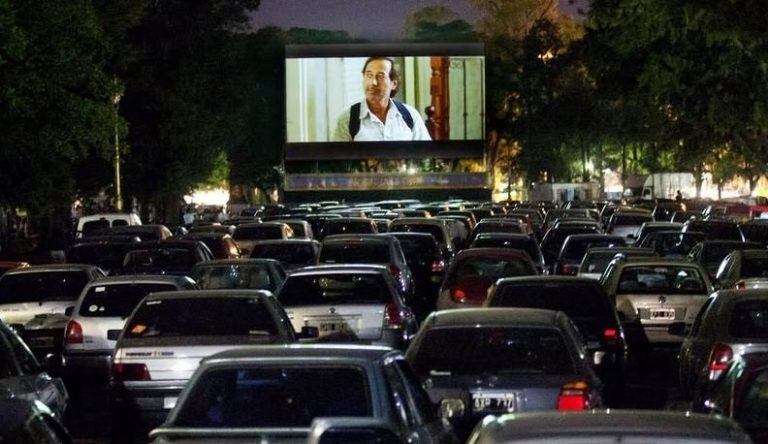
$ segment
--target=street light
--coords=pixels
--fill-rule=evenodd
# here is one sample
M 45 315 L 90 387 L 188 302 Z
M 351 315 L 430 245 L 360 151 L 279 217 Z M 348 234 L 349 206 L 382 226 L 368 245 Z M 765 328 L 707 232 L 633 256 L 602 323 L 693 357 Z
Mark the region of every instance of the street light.
M 119 103 L 122 97 L 122 93 L 116 88 L 112 96 L 112 102 L 114 106 L 114 137 L 115 155 L 114 159 L 115 181 L 115 209 L 117 212 L 121 212 L 123 208 L 122 201 L 121 184 L 120 161 L 119 136 L 119 116 L 118 112 L 119 108 Z M 117 86 L 117 81 L 115 81 L 115 85 Z

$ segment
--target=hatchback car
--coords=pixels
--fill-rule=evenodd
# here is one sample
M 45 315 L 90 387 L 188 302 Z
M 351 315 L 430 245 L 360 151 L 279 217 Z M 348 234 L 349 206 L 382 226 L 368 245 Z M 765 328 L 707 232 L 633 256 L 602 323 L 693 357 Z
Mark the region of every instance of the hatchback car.
M 602 384 L 593 371 L 580 335 L 570 319 L 564 313 L 547 310 L 513 308 L 475 309 L 438 311 L 429 316 L 422 326 L 406 354 L 406 358 L 434 402 L 440 402 L 444 407 L 451 406 L 454 414 L 452 419 L 459 432 L 471 430 L 475 423 L 486 415 L 544 410 L 581 410 L 602 406 Z
M 259 290 L 201 290 L 197 291 L 163 292 L 148 295 L 129 317 L 116 343 L 110 383 L 110 411 L 112 415 L 113 436 L 131 436 L 144 433 L 164 420 L 187 381 L 197 368 L 201 359 L 224 350 L 252 345 L 295 342 L 295 333 L 285 313 L 271 293 Z
M 389 348 L 372 346 L 289 345 L 254 347 L 223 352 L 203 360 L 163 425 L 149 434 L 157 442 L 175 442 L 180 439 L 198 442 L 207 439 L 214 441 L 244 440 L 248 442 L 306 442 L 314 418 L 373 418 L 390 425 L 401 439 L 414 443 L 457 443 L 451 428 L 436 415 L 437 411 L 403 359 L 402 354 Z M 350 443 L 366 442 L 353 439 Z
M 373 234 L 378 233 L 378 228 L 375 222 L 371 219 L 363 217 L 344 217 L 337 219 L 332 219 L 326 220 L 321 230 L 319 237 L 320 239 L 324 239 L 328 236 L 332 235 L 355 234 Z
M 359 342 L 381 344 L 403 348 L 417 331 L 417 321 L 413 312 L 404 299 L 389 271 L 385 267 L 376 265 L 349 264 L 345 265 L 309 267 L 299 270 L 289 275 L 277 296 L 297 332 L 304 326 L 316 327 L 319 331 L 320 340 L 339 342 Z
M 562 248 L 562 246 L 568 236 L 578 234 L 600 234 L 600 230 L 596 226 L 588 227 L 558 227 L 548 230 L 541 241 L 540 246 L 547 266 L 552 267 L 557 259 Z
M 464 308 L 481 306 L 488 295 L 489 289 L 498 279 L 519 276 L 537 275 L 538 273 L 534 263 L 525 251 L 503 248 L 475 248 L 461 251 L 455 258 L 446 272 L 445 279 L 439 293 L 437 303 L 437 309 Z
M 744 238 L 736 222 L 725 220 L 689 220 L 683 224 L 682 232 L 700 232 L 705 233 L 707 239 L 712 240 L 727 240 L 744 241 Z
M 722 290 L 715 293 L 706 301 L 691 328 L 682 324 L 675 324 L 669 327 L 671 331 L 681 334 L 688 330 L 680 348 L 679 361 L 680 386 L 684 394 L 700 393 L 706 386 L 720 377 L 735 356 L 756 352 L 768 352 L 768 290 Z

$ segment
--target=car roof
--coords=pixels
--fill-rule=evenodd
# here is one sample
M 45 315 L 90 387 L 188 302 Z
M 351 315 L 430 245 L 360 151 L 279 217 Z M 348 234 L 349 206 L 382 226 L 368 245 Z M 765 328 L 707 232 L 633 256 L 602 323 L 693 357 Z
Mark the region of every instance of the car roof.
M 596 240 L 611 240 L 624 241 L 624 237 L 620 235 L 607 234 L 597 233 L 581 233 L 569 235 L 564 242 L 573 242 L 581 240 L 587 240 L 591 239 Z
M 478 233 L 477 239 L 505 239 L 526 241 L 535 242 L 535 239 L 530 236 L 531 235 L 520 233 L 513 233 L 491 232 L 486 232 L 482 233 Z
M 404 218 L 398 218 L 393 221 L 393 225 L 418 224 L 431 225 L 444 226 L 445 222 L 443 221 L 446 219 L 441 219 L 434 217 L 408 217 Z
M 742 255 L 752 258 L 757 257 L 768 257 L 768 249 L 744 249 L 740 250 L 737 251 L 740 251 Z
M 728 289 L 718 290 L 713 295 L 719 299 L 721 298 L 728 301 L 741 301 L 745 300 L 768 299 L 768 289 L 754 288 L 749 289 Z
M 282 228 L 288 225 L 282 222 L 277 222 L 269 221 L 267 222 L 257 222 L 243 223 L 237 226 L 235 230 L 242 228 L 249 228 L 270 227 L 277 227 Z
M 261 258 L 237 258 L 235 259 L 222 259 L 210 260 L 196 263 L 194 267 L 209 266 L 234 265 L 246 265 L 269 264 L 278 265 L 281 263 L 275 259 Z
M 180 299 L 201 298 L 231 298 L 235 297 L 252 298 L 269 298 L 273 297 L 271 292 L 264 290 L 238 289 L 220 289 L 216 290 L 189 290 L 152 293 L 147 296 L 145 301 L 154 300 Z
M 481 247 L 479 248 L 471 248 L 460 251 L 454 258 L 453 263 L 457 263 L 461 260 L 473 257 L 489 256 L 490 257 L 500 257 L 508 259 L 525 259 L 530 258 L 527 252 L 517 249 L 507 248 Z
M 599 286 L 599 281 L 589 278 L 559 275 L 535 275 L 533 276 L 523 276 L 502 278 L 497 281 L 497 286 L 500 287 L 503 285 L 526 284 L 530 283 L 545 284 L 549 283 L 578 284 L 583 284 Z
M 280 245 L 303 244 L 319 244 L 319 241 L 314 239 L 300 238 L 292 238 L 290 239 L 280 239 L 260 240 L 256 241 L 254 245 Z
M 625 247 L 597 247 L 589 248 L 586 254 L 605 253 L 613 253 L 617 254 L 632 253 L 637 253 L 644 254 L 655 255 L 655 251 L 650 248 L 629 247 L 623 246 Z
M 67 264 L 58 264 L 38 265 L 15 269 L 7 271 L 3 276 L 18 274 L 28 273 L 74 271 L 92 271 L 98 269 L 97 266 L 86 264 L 74 264 L 71 263 Z M 141 244 L 137 242 L 136 245 Z
M 214 361 L 258 361 L 265 358 L 284 358 L 288 359 L 303 358 L 314 360 L 326 358 L 374 361 L 386 355 L 399 352 L 388 347 L 380 346 L 337 344 L 287 344 L 283 345 L 256 346 L 224 351 L 205 358 L 202 362 L 207 363 Z
M 165 240 L 158 240 L 137 242 L 133 244 L 135 250 L 139 250 L 144 248 L 165 247 L 179 247 L 190 248 L 198 246 L 202 244 L 202 242 L 197 240 L 185 240 L 167 239 Z
M 618 434 L 656 435 L 660 437 L 675 436 L 696 437 L 704 439 L 740 438 L 739 442 L 746 442 L 746 434 L 733 422 L 724 417 L 686 412 L 634 410 L 607 410 L 601 411 L 567 412 L 539 412 L 503 415 L 499 417 L 489 417 L 483 421 L 483 430 L 489 442 L 513 442 L 534 438 L 542 439 L 551 436 L 560 435 L 594 437 L 604 434 Z
M 193 282 L 188 276 L 168 275 L 136 274 L 138 275 L 118 275 L 99 278 L 91 282 L 87 285 L 94 286 L 115 284 L 136 283 L 171 283 L 184 284 Z
M 396 242 L 396 239 L 390 236 L 383 236 L 371 233 L 372 234 L 337 234 L 326 236 L 323 241 L 323 244 L 330 243 L 345 243 L 351 241 L 381 243 L 387 243 Z
M 431 314 L 425 322 L 432 327 L 442 327 L 476 325 L 496 325 L 519 326 L 517 325 L 548 327 L 557 327 L 559 318 L 562 314 L 556 311 L 540 309 L 522 308 L 469 308 L 438 311 Z
M 290 275 L 290 277 L 295 276 L 319 274 L 323 273 L 327 274 L 332 273 L 351 273 L 349 274 L 363 273 L 380 274 L 385 272 L 388 273 L 388 268 L 382 265 L 366 264 L 331 264 L 327 265 L 317 265 L 300 268 L 294 271 Z

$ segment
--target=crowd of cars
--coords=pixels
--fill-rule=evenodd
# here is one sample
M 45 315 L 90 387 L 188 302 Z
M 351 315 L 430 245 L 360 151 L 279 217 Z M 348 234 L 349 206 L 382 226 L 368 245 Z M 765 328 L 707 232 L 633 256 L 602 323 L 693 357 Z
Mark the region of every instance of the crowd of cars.
M 0 278 L 0 351 L 4 356 L 0 388 L 27 403 L 0 402 L 0 433 L 45 434 L 47 442 L 67 442 L 66 423 L 89 395 L 103 395 L 108 406 L 112 442 L 211 442 L 245 439 L 267 442 L 402 442 L 417 443 L 586 442 L 602 436 L 608 442 L 668 442 L 707 434 L 713 442 L 768 442 L 768 228 L 761 219 L 734 221 L 711 209 L 695 211 L 693 203 L 669 202 L 624 205 L 618 202 L 512 203 L 386 201 L 353 205 L 330 202 L 258 209 L 221 223 L 201 223 L 183 227 L 141 225 L 134 215 L 94 215 L 81 222 L 65 264 L 37 266 L 15 263 Z M 657 348 L 680 348 L 679 387 L 695 413 L 613 411 L 610 407 L 623 404 L 627 371 Z

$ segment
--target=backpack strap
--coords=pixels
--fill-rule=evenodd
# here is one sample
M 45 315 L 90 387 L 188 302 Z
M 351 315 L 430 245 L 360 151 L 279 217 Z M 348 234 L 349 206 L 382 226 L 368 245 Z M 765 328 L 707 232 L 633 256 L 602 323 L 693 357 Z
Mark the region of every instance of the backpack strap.
M 348 125 L 348 129 L 350 137 L 353 141 L 360 128 L 360 113 L 361 103 L 359 102 L 354 104 L 350 108 L 350 115 Z
M 414 121 L 412 116 L 403 103 L 398 101 L 393 100 L 393 101 L 401 115 L 403 119 L 409 128 L 409 129 L 413 130 L 414 126 Z

